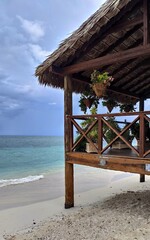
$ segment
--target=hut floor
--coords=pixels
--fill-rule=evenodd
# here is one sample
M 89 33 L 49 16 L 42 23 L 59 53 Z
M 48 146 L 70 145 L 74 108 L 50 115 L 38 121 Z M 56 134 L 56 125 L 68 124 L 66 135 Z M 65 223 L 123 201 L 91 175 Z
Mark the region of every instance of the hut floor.
M 110 148 L 102 154 L 95 153 L 77 152 L 71 152 L 67 153 L 67 157 L 66 161 L 69 163 L 73 164 L 77 164 L 89 166 L 99 168 L 114 170 L 127 172 L 143 174 L 150 175 L 150 154 L 143 158 L 139 157 L 135 152 L 130 149 L 112 149 Z

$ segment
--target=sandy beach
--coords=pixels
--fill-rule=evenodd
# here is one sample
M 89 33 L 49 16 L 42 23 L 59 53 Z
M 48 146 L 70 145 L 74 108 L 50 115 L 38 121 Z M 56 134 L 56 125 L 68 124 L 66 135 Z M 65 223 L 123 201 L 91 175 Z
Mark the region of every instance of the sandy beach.
M 0 191 L 2 195 L 0 215 L 0 239 L 13 240 L 23 240 L 28 239 L 32 240 L 65 239 L 63 240 L 72 239 L 102 239 L 100 240 L 111 239 L 121 240 L 128 239 L 137 239 L 141 240 L 149 239 L 150 233 L 150 214 L 149 210 L 150 206 L 150 180 L 147 176 L 145 183 L 139 183 L 139 176 L 125 173 L 99 170 L 88 168 L 90 170 L 84 169 L 81 171 L 76 170 L 76 174 L 75 189 L 76 193 L 75 198 L 75 207 L 67 210 L 64 209 L 63 182 L 57 181 L 48 187 L 49 180 L 47 179 L 39 181 L 38 187 L 36 189 L 37 182 L 23 185 L 13 186 L 11 190 L 4 193 L 4 189 Z M 51 196 L 46 194 L 56 184 L 56 190 L 57 194 L 53 192 Z M 16 190 L 13 196 L 14 189 Z M 16 204 L 15 201 L 15 195 L 16 197 Z

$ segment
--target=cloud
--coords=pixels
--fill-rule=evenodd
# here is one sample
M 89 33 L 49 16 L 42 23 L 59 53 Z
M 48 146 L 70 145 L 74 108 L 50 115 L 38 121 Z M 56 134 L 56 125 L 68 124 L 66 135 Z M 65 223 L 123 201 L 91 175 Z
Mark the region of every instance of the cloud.
M 0 91 L 0 114 L 8 117 L 9 116 L 14 117 L 12 116 L 16 116 L 26 109 L 28 107 L 28 103 L 34 102 L 34 100 L 32 96 L 32 94 L 34 90 L 32 86 L 28 84 L 22 83 L 23 84 L 19 83 L 19 84 L 15 82 L 15 79 L 11 79 L 13 78 L 11 76 L 6 74 L 1 68 L 0 71 L 0 82 L 1 86 Z
M 29 48 L 34 58 L 40 62 L 44 60 L 45 60 L 45 58 L 49 55 L 50 55 L 51 52 L 43 50 L 41 46 L 36 44 L 29 44 Z
M 43 29 L 43 24 L 41 22 L 37 21 L 30 21 L 21 17 L 22 16 L 17 15 L 17 18 L 20 20 L 22 28 L 23 28 L 23 30 L 29 34 L 32 41 L 36 42 L 37 41 L 42 37 L 45 35 L 44 28 Z
M 1 115 L 9 117 L 16 116 L 23 111 L 23 106 L 20 100 L 19 102 L 17 99 L 14 99 L 8 96 L 0 96 L 0 113 Z
M 49 103 L 47 104 L 49 105 L 56 105 L 56 102 L 51 102 Z
M 98 9 L 102 4 L 106 2 L 106 0 L 98 0 L 100 1 L 96 0 L 88 0 L 89 4 L 91 4 L 92 6 L 92 3 L 94 7 L 95 5 L 97 8 Z
M 57 47 L 59 42 L 65 38 L 68 33 L 74 30 L 95 10 L 100 6 L 102 0 L 78 0 L 72 1 L 66 0 L 62 1 L 58 0 L 54 1 L 49 0 L 45 0 L 43 5 L 42 1 L 32 0 L 15 0 L 11 1 L 8 0 L 0 2 L 0 71 L 0 134 L 19 134 L 31 134 L 38 133 L 45 134 L 52 133 L 59 134 L 59 127 L 64 126 L 59 123 L 61 113 L 63 119 L 63 91 L 59 89 L 56 89 L 39 85 L 37 78 L 34 77 L 34 73 L 36 66 L 44 60 L 51 52 L 46 51 L 47 49 L 51 51 Z M 76 105 L 78 106 L 78 101 L 74 101 Z

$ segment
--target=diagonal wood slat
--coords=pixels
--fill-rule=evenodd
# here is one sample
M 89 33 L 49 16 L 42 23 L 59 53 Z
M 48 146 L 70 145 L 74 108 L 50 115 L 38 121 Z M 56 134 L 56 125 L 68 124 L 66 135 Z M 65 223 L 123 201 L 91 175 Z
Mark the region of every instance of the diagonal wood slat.
M 143 157 L 146 157 L 149 153 L 150 155 L 150 150 L 146 151 L 143 155 Z
M 128 145 L 127 146 L 131 149 L 138 155 L 139 155 L 139 152 L 125 139 L 122 135 L 135 123 L 139 120 L 139 115 L 135 120 L 128 125 L 120 132 L 119 132 L 115 129 L 103 118 L 102 119 L 105 124 L 116 134 L 116 137 L 104 148 L 102 152 L 103 152 L 109 148 L 112 144 L 113 143 L 119 138 L 124 142 L 126 142 L 124 143 Z
M 87 135 L 90 131 L 97 123 L 97 119 L 90 125 L 88 129 L 84 132 L 77 122 L 75 120 L 71 119 L 71 120 L 73 124 L 82 135 L 80 139 L 73 145 L 72 150 L 73 151 L 77 145 L 81 142 L 84 137 L 85 137 L 90 144 L 97 150 L 96 146 L 94 144 L 91 140 Z

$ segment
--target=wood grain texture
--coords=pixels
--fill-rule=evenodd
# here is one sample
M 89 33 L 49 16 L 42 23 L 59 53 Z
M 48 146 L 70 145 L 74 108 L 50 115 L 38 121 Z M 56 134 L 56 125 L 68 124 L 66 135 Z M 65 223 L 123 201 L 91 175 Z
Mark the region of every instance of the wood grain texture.
M 71 164 L 67 162 L 66 161 L 67 156 L 66 155 L 71 149 L 73 138 L 72 127 L 71 122 L 67 117 L 68 115 L 72 115 L 72 92 L 71 77 L 69 76 L 65 76 L 64 81 L 65 85 L 64 98 L 64 123 L 65 123 L 64 127 L 65 133 L 64 132 L 65 140 L 65 207 L 66 209 L 74 206 L 74 173 L 73 164 Z
M 146 165 L 144 164 L 150 164 L 150 159 L 142 159 L 130 158 L 126 158 L 114 156 L 102 156 L 98 154 L 78 153 L 68 153 L 67 156 L 67 162 L 72 164 L 76 164 L 88 166 L 93 167 L 106 169 L 120 171 L 135 173 L 142 174 L 150 175 L 150 172 L 145 170 L 144 166 Z M 101 160 L 106 161 L 106 165 L 101 165 Z

